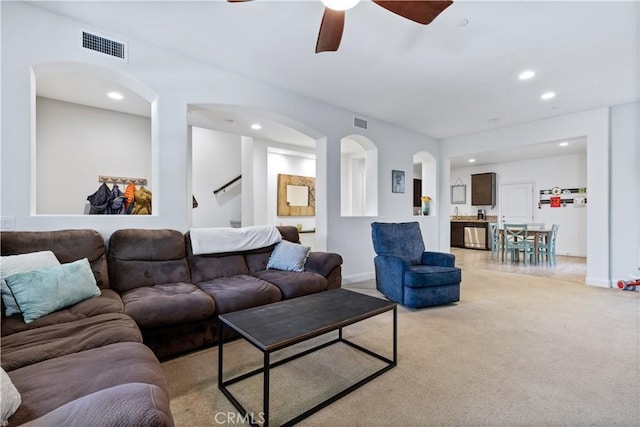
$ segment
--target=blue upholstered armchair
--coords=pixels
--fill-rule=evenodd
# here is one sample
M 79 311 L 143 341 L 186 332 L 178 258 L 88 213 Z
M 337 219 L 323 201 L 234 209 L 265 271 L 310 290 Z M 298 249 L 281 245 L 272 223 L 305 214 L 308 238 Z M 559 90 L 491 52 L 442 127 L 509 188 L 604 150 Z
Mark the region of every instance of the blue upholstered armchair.
M 419 224 L 418 222 L 400 223 L 383 223 L 375 222 L 371 224 L 374 249 L 377 255 L 374 259 L 376 278 L 376 288 L 390 300 L 412 308 L 419 308 L 440 305 L 459 301 L 460 295 L 461 269 L 455 267 L 455 255 L 437 252 L 426 252 Z

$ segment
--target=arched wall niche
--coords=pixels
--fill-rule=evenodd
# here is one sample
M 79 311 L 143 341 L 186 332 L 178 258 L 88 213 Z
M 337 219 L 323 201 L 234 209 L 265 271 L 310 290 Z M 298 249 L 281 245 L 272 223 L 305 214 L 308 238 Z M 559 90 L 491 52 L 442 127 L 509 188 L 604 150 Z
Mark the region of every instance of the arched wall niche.
M 341 178 L 340 182 L 341 196 L 341 216 L 378 216 L 378 150 L 376 145 L 369 139 L 361 135 L 354 134 L 341 138 L 340 151 L 340 164 Z
M 326 147 L 325 138 L 320 132 L 305 124 L 271 111 L 238 105 L 204 103 L 188 104 L 188 124 L 190 128 L 191 188 L 199 206 L 191 211 L 191 227 L 203 227 L 269 225 L 288 225 L 299 226 L 303 232 L 300 236 L 304 243 L 315 249 L 326 246 Z M 278 174 L 313 178 L 315 182 L 314 192 L 315 215 L 278 215 Z M 261 129 L 252 129 L 251 124 L 259 124 Z M 240 176 L 241 178 L 229 185 L 224 185 Z
M 437 211 L 437 190 L 438 186 L 437 179 L 437 162 L 433 155 L 428 152 L 422 151 L 414 154 L 413 159 L 413 184 L 414 188 L 413 207 L 414 215 L 423 215 L 422 202 L 421 197 L 426 196 L 430 198 L 428 211 L 430 216 L 435 216 Z
M 150 192 L 160 190 L 153 186 L 157 162 L 157 133 L 154 128 L 157 94 L 147 86 L 132 76 L 109 68 L 81 62 L 51 62 L 33 65 L 31 71 L 31 174 L 30 209 L 32 215 L 85 215 L 91 211 L 87 197 L 95 193 L 102 184 L 99 177 L 111 178 L 106 183 L 111 190 L 116 184 L 122 192 L 132 179 L 138 179 L 136 189 L 142 181 Z M 152 214 L 157 215 L 160 208 L 156 199 L 152 204 Z M 107 97 L 111 91 L 123 96 L 118 100 Z

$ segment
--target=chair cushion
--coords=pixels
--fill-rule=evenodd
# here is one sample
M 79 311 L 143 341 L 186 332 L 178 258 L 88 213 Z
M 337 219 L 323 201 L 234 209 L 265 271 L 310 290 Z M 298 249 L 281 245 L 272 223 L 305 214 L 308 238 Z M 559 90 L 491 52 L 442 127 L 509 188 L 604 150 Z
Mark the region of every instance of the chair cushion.
M 221 314 L 280 301 L 282 297 L 281 293 L 278 287 L 259 278 L 246 275 L 236 275 L 236 276 L 220 278 L 196 284 L 200 288 L 215 300 L 216 313 Z
M 409 267 L 404 273 L 405 286 L 417 288 L 424 287 L 439 286 L 457 284 L 461 282 L 461 271 L 459 268 L 451 267 L 443 267 L 420 265 L 415 265 Z
M 177 324 L 207 319 L 215 313 L 215 305 L 212 299 L 194 285 L 189 283 L 172 283 L 168 284 L 136 288 L 126 292 L 122 296 L 125 313 L 133 318 L 141 329 L 154 328 L 161 326 Z
M 283 299 L 287 299 L 310 294 L 326 290 L 328 285 L 326 278 L 319 274 L 311 272 L 298 272 L 274 270 L 265 270 L 260 272 L 255 273 L 255 276 L 263 280 L 271 283 L 277 286 L 281 291 Z
M 422 255 L 425 250 L 424 242 L 422 237 L 419 222 L 397 223 L 385 223 L 375 222 L 371 224 L 372 230 L 372 239 L 375 252 L 379 255 L 389 255 L 396 256 L 408 261 L 411 264 L 417 264 L 421 263 Z

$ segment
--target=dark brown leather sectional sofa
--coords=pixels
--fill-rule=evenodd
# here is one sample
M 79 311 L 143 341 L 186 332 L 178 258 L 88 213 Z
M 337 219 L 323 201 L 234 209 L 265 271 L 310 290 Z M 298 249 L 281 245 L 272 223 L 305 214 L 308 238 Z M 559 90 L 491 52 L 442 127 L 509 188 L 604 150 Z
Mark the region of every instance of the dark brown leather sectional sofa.
M 22 396 L 22 404 L 9 421 L 10 425 L 88 425 L 172 426 L 168 388 L 159 360 L 217 343 L 217 315 L 223 313 L 340 287 L 342 258 L 336 253 L 312 252 L 306 262 L 304 272 L 267 270 L 266 265 L 274 246 L 249 251 L 206 255 L 192 255 L 189 235 L 175 230 L 123 229 L 110 235 L 107 251 L 103 236 L 95 230 L 68 230 L 45 232 L 0 232 L 1 256 L 51 250 L 62 264 L 87 257 L 102 294 L 26 324 L 20 315 L 6 317 L 2 306 L 1 341 L 1 364 Z M 285 240 L 300 243 L 296 227 L 277 227 Z

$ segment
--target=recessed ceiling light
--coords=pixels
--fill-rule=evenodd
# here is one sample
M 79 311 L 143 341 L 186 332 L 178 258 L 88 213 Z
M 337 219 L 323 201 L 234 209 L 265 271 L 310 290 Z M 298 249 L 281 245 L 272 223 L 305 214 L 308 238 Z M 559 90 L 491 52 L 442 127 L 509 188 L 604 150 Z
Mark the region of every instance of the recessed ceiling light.
M 519 75 L 519 79 L 522 80 L 526 80 L 530 79 L 535 76 L 535 71 L 529 70 L 528 70 L 521 72 Z
M 251 129 L 255 130 L 259 130 L 263 127 L 260 124 L 256 123 L 255 123 L 251 125 Z
M 548 100 L 553 98 L 557 95 L 556 94 L 555 92 L 545 92 L 545 93 L 541 95 L 541 99 L 544 100 Z
M 569 145 L 569 142 L 565 141 L 564 141 L 560 143 L 559 142 L 559 146 L 564 147 Z
M 469 163 L 473 163 L 477 160 L 473 158 L 472 158 L 468 160 Z
M 116 100 L 121 100 L 125 97 L 120 93 L 116 92 L 110 92 L 106 95 L 110 98 Z

